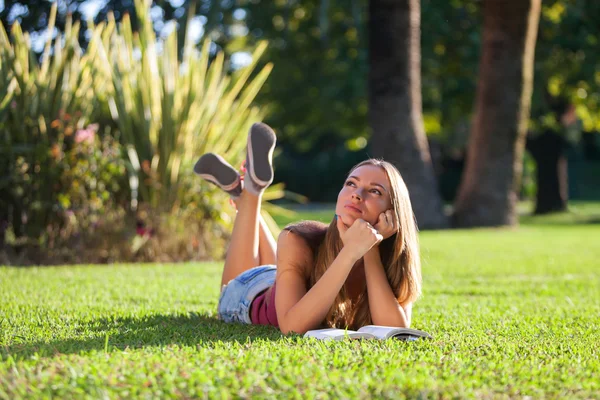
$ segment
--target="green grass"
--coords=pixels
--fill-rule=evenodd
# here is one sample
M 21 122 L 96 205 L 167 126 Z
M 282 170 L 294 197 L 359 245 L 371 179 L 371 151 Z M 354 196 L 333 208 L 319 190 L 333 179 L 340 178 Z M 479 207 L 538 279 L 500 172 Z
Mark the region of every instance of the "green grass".
M 600 318 L 600 224 L 593 224 L 600 206 L 586 203 L 579 214 L 530 218 L 519 229 L 498 229 L 462 230 L 422 233 L 424 295 L 414 306 L 413 326 L 432 333 L 434 340 L 417 342 L 377 341 L 323 343 L 294 336 L 283 336 L 274 328 L 223 324 L 215 316 L 221 265 L 217 263 L 19 268 L 0 268 L 0 398 L 13 398 L 246 397 L 354 397 L 513 398 L 597 398 L 600 392 Z M 321 211 L 306 211 L 301 218 L 320 217 L 328 219 L 332 211 L 325 206 Z

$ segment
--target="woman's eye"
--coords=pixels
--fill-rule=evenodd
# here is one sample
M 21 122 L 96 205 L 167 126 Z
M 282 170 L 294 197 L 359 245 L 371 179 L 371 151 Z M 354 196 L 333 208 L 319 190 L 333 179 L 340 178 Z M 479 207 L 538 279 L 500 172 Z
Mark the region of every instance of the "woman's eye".
M 351 181 L 347 181 L 346 184 L 346 186 L 355 186 L 355 184 Z
M 377 194 L 377 195 L 381 195 L 382 194 L 379 190 L 375 189 L 374 189 L 372 190 L 371 191 L 371 192 Z

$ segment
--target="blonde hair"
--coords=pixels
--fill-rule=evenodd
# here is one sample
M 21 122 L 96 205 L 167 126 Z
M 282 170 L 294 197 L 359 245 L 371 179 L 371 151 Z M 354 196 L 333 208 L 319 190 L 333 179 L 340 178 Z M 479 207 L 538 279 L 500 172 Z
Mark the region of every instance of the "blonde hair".
M 411 204 L 407 187 L 399 172 L 391 163 L 376 159 L 368 159 L 354 166 L 348 175 L 358 168 L 367 165 L 377 166 L 384 170 L 390 183 L 390 194 L 392 209 L 399 224 L 399 232 L 384 240 L 380 245 L 382 262 L 388 282 L 400 305 L 405 305 L 417 299 L 421 293 L 421 268 L 418 237 L 418 231 Z M 325 318 L 325 323 L 331 327 L 356 329 L 362 326 L 372 324 L 366 287 L 353 304 L 344 286 L 342 288 Z M 315 265 L 310 277 L 309 283 L 311 287 L 318 281 L 340 252 L 343 246 L 337 227 L 335 218 L 327 228 L 324 238 L 316 251 Z

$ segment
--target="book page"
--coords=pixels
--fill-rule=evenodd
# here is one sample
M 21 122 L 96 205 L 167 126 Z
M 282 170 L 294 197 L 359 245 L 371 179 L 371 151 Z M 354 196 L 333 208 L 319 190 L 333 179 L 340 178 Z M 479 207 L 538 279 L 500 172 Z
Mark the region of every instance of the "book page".
M 310 337 L 314 337 L 318 339 L 331 339 L 339 337 L 343 337 L 346 332 L 350 333 L 355 331 L 346 331 L 342 329 L 329 328 L 327 329 L 311 330 L 306 332 L 304 335 L 305 338 Z
M 306 338 L 313 337 L 317 339 L 324 340 L 342 340 L 347 337 L 352 339 L 367 338 L 374 338 L 374 336 L 368 333 L 364 332 L 358 332 L 350 330 L 338 329 L 332 328 L 324 329 L 307 331 L 304 336 Z
M 408 328 L 401 328 L 391 327 L 372 325 L 362 327 L 357 331 L 369 333 L 375 336 L 380 339 L 386 339 L 397 335 L 399 336 L 410 335 L 418 337 L 430 337 L 430 335 L 425 332 L 414 329 Z

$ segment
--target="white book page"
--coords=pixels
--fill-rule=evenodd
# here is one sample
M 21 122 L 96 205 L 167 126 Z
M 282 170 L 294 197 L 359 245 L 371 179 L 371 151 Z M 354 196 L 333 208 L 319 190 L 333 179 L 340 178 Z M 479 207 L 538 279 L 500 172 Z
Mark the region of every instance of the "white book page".
M 360 327 L 359 332 L 363 332 L 371 334 L 380 339 L 386 339 L 392 334 L 398 331 L 398 328 L 371 325 Z
M 309 337 L 313 337 L 319 339 L 333 339 L 338 338 L 344 336 L 346 331 L 342 329 L 328 328 L 330 329 L 311 330 L 306 332 L 304 336 L 305 338 Z M 355 332 L 353 331 L 347 331 L 350 332 Z
M 366 332 L 371 334 L 381 339 L 386 339 L 395 335 L 410 335 L 420 337 L 430 337 L 430 335 L 425 332 L 414 329 L 408 328 L 399 328 L 382 326 L 372 325 L 362 327 L 357 331 L 362 332 Z
M 307 331 L 304 336 L 305 338 L 312 337 L 323 340 L 341 340 L 347 337 L 352 339 L 365 338 L 374 338 L 374 336 L 368 333 L 364 332 L 359 332 L 348 330 L 330 328 L 326 329 Z

